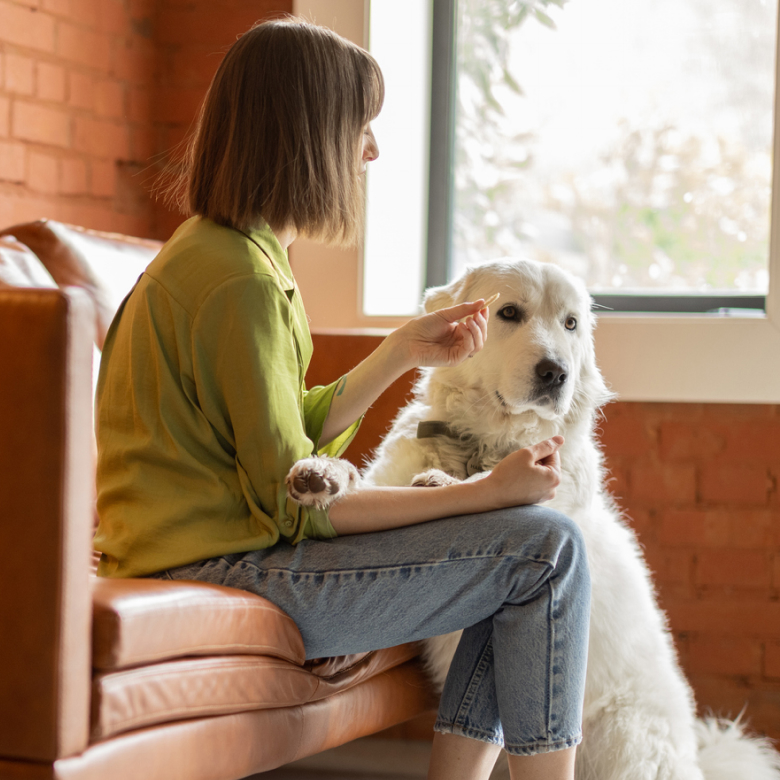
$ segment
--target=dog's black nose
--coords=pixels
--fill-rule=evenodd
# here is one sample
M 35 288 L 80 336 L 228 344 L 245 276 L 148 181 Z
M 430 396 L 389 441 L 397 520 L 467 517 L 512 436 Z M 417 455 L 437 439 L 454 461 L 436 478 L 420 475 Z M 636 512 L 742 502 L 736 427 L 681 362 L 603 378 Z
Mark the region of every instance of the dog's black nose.
M 538 378 L 538 382 L 545 387 L 553 390 L 558 389 L 566 382 L 567 378 L 568 369 L 565 363 L 561 362 L 557 362 L 549 359 L 546 359 L 539 362 L 536 367 L 536 373 Z

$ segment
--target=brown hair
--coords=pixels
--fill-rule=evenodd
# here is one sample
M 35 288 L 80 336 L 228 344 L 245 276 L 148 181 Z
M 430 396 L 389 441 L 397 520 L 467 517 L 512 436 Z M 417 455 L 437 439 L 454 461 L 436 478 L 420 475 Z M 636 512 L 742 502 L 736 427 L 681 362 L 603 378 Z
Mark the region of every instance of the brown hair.
M 214 77 L 203 104 L 185 165 L 188 210 L 218 223 L 244 230 L 257 226 L 261 217 L 274 229 L 294 227 L 301 234 L 335 243 L 354 244 L 363 224 L 363 187 L 360 177 L 360 138 L 365 127 L 380 111 L 385 89 L 379 65 L 366 51 L 325 28 L 290 18 L 259 24 L 243 34 L 229 50 Z

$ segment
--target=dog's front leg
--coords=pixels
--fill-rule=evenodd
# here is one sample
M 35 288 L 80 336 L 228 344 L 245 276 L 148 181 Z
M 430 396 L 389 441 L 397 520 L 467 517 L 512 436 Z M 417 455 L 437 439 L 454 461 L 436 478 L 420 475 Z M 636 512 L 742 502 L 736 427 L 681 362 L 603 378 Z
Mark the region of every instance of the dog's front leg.
M 327 508 L 335 501 L 358 487 L 360 483 L 360 477 L 356 468 L 346 460 L 320 456 L 298 460 L 292 467 L 285 480 L 289 497 L 305 506 L 314 506 L 321 509 Z
M 416 475 L 411 482 L 411 486 L 416 487 L 430 487 L 443 486 L 457 483 L 462 481 L 454 477 L 439 469 L 434 468 Z

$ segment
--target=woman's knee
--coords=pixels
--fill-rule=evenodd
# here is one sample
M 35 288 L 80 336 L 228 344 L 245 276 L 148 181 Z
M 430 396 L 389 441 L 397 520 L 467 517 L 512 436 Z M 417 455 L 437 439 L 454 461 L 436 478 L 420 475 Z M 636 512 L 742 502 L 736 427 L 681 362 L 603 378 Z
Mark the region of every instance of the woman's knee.
M 515 527 L 517 541 L 528 553 L 529 543 L 537 548 L 530 555 L 537 560 L 545 560 L 554 567 L 574 567 L 582 570 L 587 578 L 587 554 L 585 540 L 580 526 L 568 516 L 556 510 L 541 505 L 534 505 L 513 509 L 512 521 Z

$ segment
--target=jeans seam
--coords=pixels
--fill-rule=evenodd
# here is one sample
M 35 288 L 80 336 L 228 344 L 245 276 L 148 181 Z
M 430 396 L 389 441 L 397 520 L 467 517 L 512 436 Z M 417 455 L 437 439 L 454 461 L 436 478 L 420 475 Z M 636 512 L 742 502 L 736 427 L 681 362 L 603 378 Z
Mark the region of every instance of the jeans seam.
M 548 682 L 547 691 L 547 707 L 546 730 L 547 738 L 550 739 L 551 735 L 552 711 L 554 696 L 554 673 L 555 663 L 554 659 L 555 649 L 555 629 L 553 616 L 555 608 L 554 606 L 555 602 L 553 585 L 549 578 L 547 583 L 549 594 L 548 618 L 547 622 L 548 628 L 548 647 L 547 662 L 548 666 L 547 673 Z
M 321 576 L 337 574 L 348 574 L 369 572 L 384 573 L 405 569 L 426 568 L 433 568 L 448 564 L 452 564 L 487 559 L 497 559 L 497 555 L 477 555 L 453 559 L 399 564 L 390 566 L 340 569 L 316 570 L 293 569 L 284 567 L 262 567 L 251 561 L 245 560 L 239 561 L 237 565 L 242 565 L 250 567 L 263 574 L 269 574 L 273 572 L 279 572 L 300 575 L 308 575 Z M 546 560 L 529 558 L 522 556 L 501 553 L 501 557 L 506 559 L 521 560 L 529 564 L 535 564 L 545 568 L 554 569 L 554 564 Z
M 490 665 L 486 658 L 488 654 L 492 654 L 492 639 L 489 639 L 480 654 L 479 659 L 471 676 L 468 686 L 465 691 L 454 720 L 454 724 L 456 724 L 463 728 L 470 728 L 465 725 L 467 715 L 476 695 L 477 690 L 481 684 L 486 672 L 490 667 Z

